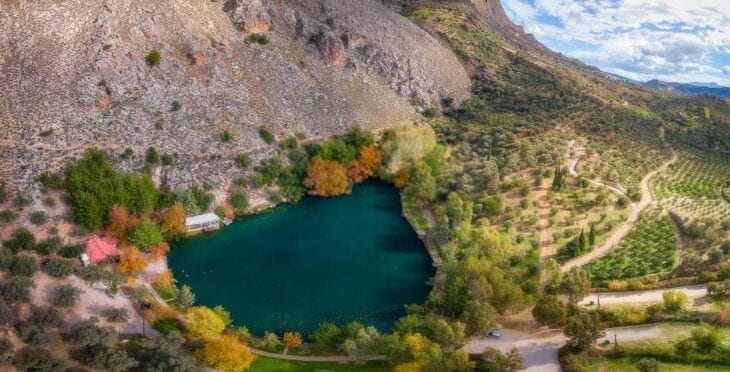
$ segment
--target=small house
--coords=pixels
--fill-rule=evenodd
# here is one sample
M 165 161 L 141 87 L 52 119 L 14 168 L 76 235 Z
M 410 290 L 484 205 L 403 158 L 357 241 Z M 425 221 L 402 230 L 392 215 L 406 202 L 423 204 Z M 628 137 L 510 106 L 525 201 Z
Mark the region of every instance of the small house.
M 85 251 L 88 261 L 93 264 L 98 264 L 110 257 L 118 257 L 120 253 L 117 247 L 119 243 L 117 239 L 95 235 L 87 243 Z
M 214 230 L 218 229 L 220 225 L 220 217 L 213 213 L 201 214 L 203 215 L 191 216 L 186 218 L 186 228 L 187 232 L 207 231 Z

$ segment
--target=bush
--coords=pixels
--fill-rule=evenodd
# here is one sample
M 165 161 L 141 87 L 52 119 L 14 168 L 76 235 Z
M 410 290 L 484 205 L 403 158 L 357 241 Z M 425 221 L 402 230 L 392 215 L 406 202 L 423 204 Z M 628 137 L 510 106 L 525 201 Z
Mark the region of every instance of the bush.
M 156 49 L 152 49 L 146 56 L 146 60 L 149 66 L 154 66 L 158 65 L 161 60 L 161 54 Z
M 180 110 L 182 106 L 182 104 L 176 100 L 172 102 L 171 110 L 174 112 L 176 112 Z
M 269 40 L 267 36 L 263 34 L 251 34 L 248 38 L 248 39 L 251 43 L 255 43 L 263 45 L 269 44 Z
M 642 372 L 658 372 L 659 370 L 660 363 L 655 359 L 651 358 L 643 358 L 638 361 L 637 368 Z
M 129 318 L 129 311 L 125 308 L 110 308 L 103 310 L 102 315 L 107 321 L 112 322 L 126 322 Z
M 14 221 L 17 217 L 17 213 L 16 213 L 9 209 L 7 209 L 0 212 L 0 223 L 8 223 Z
M 237 212 L 241 211 L 245 211 L 249 206 L 249 201 L 247 196 L 243 193 L 236 193 L 231 197 L 231 201 L 232 205 L 236 210 Z
M 42 172 L 39 177 L 39 181 L 46 187 L 52 189 L 59 189 L 59 190 L 64 188 L 64 182 L 62 176 L 58 174 L 54 173 L 46 172 Z
M 168 334 L 173 331 L 181 331 L 181 326 L 180 322 L 177 318 L 171 317 L 167 317 L 157 321 L 153 324 L 153 328 L 158 331 L 164 334 Z
M 688 296 L 684 292 L 674 291 L 667 291 L 663 293 L 663 299 L 664 307 L 669 311 L 678 311 L 684 308 L 688 301 Z
M 31 200 L 26 197 L 25 196 L 22 192 L 18 191 L 15 196 L 15 197 L 13 201 L 13 206 L 17 208 L 22 208 L 28 206 L 31 202 Z
M 32 212 L 29 219 L 32 224 L 36 225 L 42 225 L 46 223 L 47 221 L 47 217 L 44 211 L 36 211 Z
M 7 191 L 4 185 L 2 184 L 0 184 L 0 203 L 4 203 L 7 198 Z
M 232 141 L 233 140 L 233 136 L 230 131 L 226 130 L 223 131 L 221 138 L 222 142 L 227 143 Z
M 50 275 L 54 277 L 60 278 L 68 276 L 72 274 L 74 270 L 75 261 L 71 259 L 56 257 L 49 260 L 44 266 L 44 271 Z
M 268 144 L 273 144 L 276 140 L 275 136 L 274 136 L 266 127 L 263 126 L 259 127 L 259 134 L 262 139 Z
M 151 147 L 147 150 L 145 159 L 148 164 L 157 164 L 159 161 L 159 155 L 155 148 Z
M 12 276 L 0 285 L 0 296 L 7 302 L 28 302 L 30 299 L 30 289 L 36 286 L 32 278 L 23 276 Z
M 30 250 L 34 249 L 35 245 L 35 237 L 31 231 L 26 228 L 21 227 L 15 230 L 10 239 L 3 242 L 3 246 L 9 249 L 14 253 L 16 253 L 20 250 Z
M 76 302 L 84 291 L 71 285 L 58 285 L 51 291 L 49 299 L 54 306 L 66 308 L 72 307 Z
M 85 247 L 82 245 L 69 245 L 62 247 L 59 251 L 59 255 L 65 258 L 78 258 L 81 254 L 85 252 Z
M 174 158 L 173 156 L 168 154 L 164 154 L 161 158 L 162 162 L 162 165 L 167 166 L 169 166 L 173 164 L 174 162 Z
M 240 168 L 248 168 L 250 165 L 250 156 L 247 154 L 239 154 L 235 159 L 236 162 Z
M 26 254 L 22 254 L 14 257 L 13 261 L 10 266 L 9 271 L 14 275 L 19 275 L 28 277 L 32 277 L 34 273 L 38 270 L 38 263 L 36 257 L 31 255 Z

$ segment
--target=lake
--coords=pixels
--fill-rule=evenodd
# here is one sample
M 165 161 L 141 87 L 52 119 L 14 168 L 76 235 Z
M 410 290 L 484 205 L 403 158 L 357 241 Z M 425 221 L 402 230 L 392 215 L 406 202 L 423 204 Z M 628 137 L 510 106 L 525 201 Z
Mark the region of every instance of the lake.
M 430 289 L 426 282 L 435 274 L 430 259 L 422 242 L 402 215 L 398 191 L 383 182 L 367 182 L 355 187 L 351 195 L 335 198 L 306 197 L 298 205 L 281 205 L 262 213 L 240 218 L 220 232 L 175 244 L 167 260 L 179 285 L 189 284 L 196 295 L 196 304 L 210 306 L 221 305 L 231 313 L 235 325 L 244 325 L 256 336 L 265 332 L 301 331 L 305 335 L 316 329 L 320 322 L 327 321 L 340 325 L 353 321 L 374 326 L 382 331 L 389 331 L 394 321 L 404 314 L 404 304 L 423 303 Z

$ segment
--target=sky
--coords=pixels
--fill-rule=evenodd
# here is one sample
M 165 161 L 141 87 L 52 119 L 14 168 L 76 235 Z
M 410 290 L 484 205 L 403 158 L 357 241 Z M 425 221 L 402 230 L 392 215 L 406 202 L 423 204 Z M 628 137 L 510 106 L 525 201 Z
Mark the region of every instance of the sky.
M 503 7 L 513 22 L 521 26 L 549 48 L 602 69 L 634 80 L 645 81 L 656 78 L 664 81 L 714 83 L 730 87 L 730 0 L 502 0 Z

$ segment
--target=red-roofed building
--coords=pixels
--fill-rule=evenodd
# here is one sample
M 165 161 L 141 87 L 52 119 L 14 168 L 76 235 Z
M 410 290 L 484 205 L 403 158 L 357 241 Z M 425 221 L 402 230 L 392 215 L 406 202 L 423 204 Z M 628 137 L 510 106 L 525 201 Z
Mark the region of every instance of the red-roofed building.
M 117 247 L 120 242 L 113 238 L 95 235 L 87 242 L 86 249 L 86 253 L 88 256 L 91 263 L 96 264 L 104 261 L 109 257 L 121 255 Z

